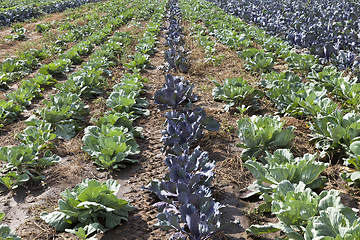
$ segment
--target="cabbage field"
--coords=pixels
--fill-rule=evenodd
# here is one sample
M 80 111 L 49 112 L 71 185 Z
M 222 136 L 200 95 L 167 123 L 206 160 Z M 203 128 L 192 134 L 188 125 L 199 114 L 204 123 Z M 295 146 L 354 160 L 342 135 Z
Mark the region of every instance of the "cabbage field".
M 360 179 L 360 6 L 357 1 L 201 0 L 75 0 L 10 1 L 0 0 L 0 222 L 0 239 L 72 239 L 133 240 L 137 239 L 166 240 L 231 240 L 240 239 L 347 240 L 360 239 L 359 193 Z

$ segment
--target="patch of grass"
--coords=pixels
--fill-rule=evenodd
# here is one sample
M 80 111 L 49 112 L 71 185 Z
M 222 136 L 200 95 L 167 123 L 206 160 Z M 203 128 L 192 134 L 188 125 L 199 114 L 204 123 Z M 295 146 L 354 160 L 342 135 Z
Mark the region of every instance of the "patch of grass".
M 252 224 L 258 224 L 262 225 L 264 222 L 264 213 L 263 211 L 259 211 L 258 208 L 252 208 L 247 206 L 245 209 L 239 210 L 251 220 Z
M 106 103 L 106 99 L 104 97 L 100 97 L 96 99 L 92 102 L 94 105 L 94 110 L 92 115 L 91 116 L 91 121 L 95 123 L 99 118 L 103 116 L 107 109 Z
M 212 92 L 212 87 L 208 85 L 201 85 L 199 86 L 201 90 L 203 93 L 204 94 L 209 94 L 207 93 Z
M 106 99 L 102 97 L 100 97 L 98 98 L 92 101 L 94 102 L 91 103 L 95 104 L 95 105 L 97 108 L 106 107 Z
M 83 145 L 83 143 L 80 136 L 79 137 L 79 133 L 77 136 L 65 142 L 64 143 L 64 147 L 68 154 L 80 154 L 84 153 L 82 149 L 81 148 Z M 76 158 L 76 161 L 81 159 Z
M 58 31 L 60 30 L 52 30 L 54 31 L 50 31 L 43 34 L 42 44 L 43 43 L 48 43 L 53 42 L 57 40 L 58 40 L 59 35 L 63 34 L 67 32 L 66 30 Z
M 29 41 L 19 44 L 16 48 L 15 52 L 15 56 L 21 57 L 20 56 L 21 54 L 31 49 L 40 49 L 42 45 L 41 42 L 41 40 L 37 40 L 33 41 Z
M 205 62 L 208 64 L 214 66 L 212 67 L 219 66 L 220 66 L 225 57 L 225 55 L 210 55 L 212 56 L 208 56 L 205 58 Z
M 31 49 L 38 49 L 44 48 L 45 45 L 49 44 L 58 40 L 58 36 L 65 33 L 67 31 L 63 31 L 53 30 L 43 34 L 43 37 L 35 40 L 32 40 L 24 42 L 18 44 L 14 53 L 15 56 L 20 57 L 22 53 L 23 53 L 30 50 Z
M 224 120 L 221 124 L 220 130 L 219 133 L 220 135 L 225 137 L 228 138 L 232 139 L 232 133 L 235 133 L 236 131 L 236 127 L 232 125 L 225 121 Z

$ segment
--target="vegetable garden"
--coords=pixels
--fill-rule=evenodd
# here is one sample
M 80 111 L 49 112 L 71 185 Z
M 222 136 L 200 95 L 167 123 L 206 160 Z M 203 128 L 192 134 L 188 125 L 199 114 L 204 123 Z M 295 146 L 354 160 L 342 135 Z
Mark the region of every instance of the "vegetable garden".
M 359 55 L 359 4 L 354 1 L 301 1 L 179 0 L 47 1 L 3 1 L 0 10 L 0 90 L 0 138 L 2 143 L 0 150 L 0 239 L 156 239 L 163 240 L 250 239 L 341 240 L 360 239 L 359 199 L 360 170 Z

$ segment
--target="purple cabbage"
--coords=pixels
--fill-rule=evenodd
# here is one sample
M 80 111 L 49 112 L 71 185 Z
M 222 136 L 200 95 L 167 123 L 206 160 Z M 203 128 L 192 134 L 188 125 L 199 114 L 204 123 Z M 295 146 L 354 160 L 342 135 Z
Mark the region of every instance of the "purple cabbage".
M 184 151 L 189 151 L 189 146 L 194 142 L 202 137 L 202 130 L 199 122 L 194 122 L 194 124 L 190 124 L 189 122 L 184 121 L 176 123 L 169 119 L 166 130 L 161 130 L 163 135 L 161 139 L 165 146 L 161 149 L 165 152 L 175 154 L 180 154 Z
M 253 23 L 270 33 L 284 38 L 292 45 L 309 49 L 311 53 L 319 56 L 325 61 L 330 61 L 341 69 L 350 68 L 354 71 L 359 69 L 359 62 L 353 58 L 360 58 L 360 35 L 357 33 L 359 28 L 360 6 L 356 1 L 341 1 L 337 0 L 331 1 L 318 0 L 308 1 L 297 1 L 295 4 L 293 1 L 259 0 L 207 0 L 214 3 L 229 14 L 239 17 L 248 22 Z M 344 52 L 346 56 L 344 60 Z
M 190 70 L 190 61 L 187 57 L 188 52 L 186 51 L 181 47 L 177 49 L 173 48 L 171 48 L 165 51 L 165 60 L 170 67 L 181 72 L 186 73 Z
M 166 157 L 165 162 L 169 168 L 169 172 L 161 182 L 156 180 L 151 182 L 146 188 L 155 193 L 161 201 L 153 205 L 161 212 L 157 216 L 159 221 L 155 226 L 165 230 L 173 229 L 178 232 L 175 232 L 170 239 L 186 239 L 186 236 L 194 240 L 202 240 L 207 239 L 223 229 L 220 225 L 219 218 L 221 214 L 220 209 L 224 207 L 212 199 L 210 187 L 214 175 L 213 170 L 215 166 L 214 162 L 209 161 L 208 153 L 200 151 L 198 146 L 191 155 L 184 153 L 180 156 L 172 155 Z M 185 223 L 181 227 L 181 223 Z
M 213 179 L 214 175 L 212 171 L 215 167 L 215 162 L 210 162 L 209 157 L 207 152 L 201 152 L 198 146 L 191 155 L 184 153 L 178 156 L 170 154 L 165 158 L 165 162 L 169 168 L 169 172 L 161 182 L 157 180 L 152 181 L 147 187 L 148 189 L 156 194 L 162 202 L 155 204 L 161 210 L 165 207 L 166 203 L 171 204 L 178 201 L 182 204 L 188 203 L 182 194 L 184 191 L 188 194 L 198 191 L 198 189 L 209 188 Z
M 196 141 L 202 138 L 204 134 L 203 131 L 205 129 L 211 131 L 219 131 L 220 124 L 216 120 L 211 117 L 207 117 L 205 111 L 201 108 L 197 108 L 193 110 L 185 110 L 182 112 L 171 111 L 164 114 L 167 119 L 164 125 L 167 125 L 166 129 L 162 130 L 162 135 L 161 141 L 164 142 L 164 146 L 163 151 L 174 154 L 180 155 L 184 151 L 188 151 L 191 144 Z
M 165 123 L 166 127 L 162 132 L 161 140 L 164 144 L 163 150 L 168 154 L 164 161 L 170 170 L 161 181 L 154 180 L 145 188 L 157 195 L 161 201 L 153 205 L 159 210 L 157 227 L 164 230 L 175 230 L 169 240 L 179 240 L 183 239 L 200 240 L 209 239 L 229 224 L 221 226 L 219 219 L 221 214 L 220 210 L 223 206 L 212 198 L 210 187 L 214 176 L 215 163 L 209 160 L 208 153 L 200 151 L 198 147 L 193 150 L 192 154 L 189 154 L 191 144 L 202 137 L 204 129 L 215 131 L 219 130 L 219 123 L 211 117 L 207 117 L 203 108 L 189 109 L 192 102 L 197 101 L 198 97 L 192 93 L 193 85 L 182 77 L 174 76 L 167 74 L 165 78 L 166 82 L 161 90 L 156 91 L 154 96 L 155 102 L 160 110 L 174 109 L 164 114 L 167 119 Z M 186 52 L 183 47 L 184 43 L 182 36 L 181 19 L 181 11 L 177 0 L 169 0 L 169 24 L 166 44 L 171 48 L 165 52 L 165 59 L 169 67 L 186 73 L 190 67 Z M 178 109 L 182 107 L 181 111 L 174 111 Z
M 190 84 L 190 82 L 182 77 L 174 76 L 170 74 L 166 74 L 165 78 L 166 82 L 161 90 L 156 91 L 154 96 L 155 102 L 158 106 L 160 110 L 164 110 L 169 108 L 173 108 L 177 109 L 180 105 L 183 106 L 188 107 L 192 104 L 190 103 L 198 100 L 198 97 L 192 93 L 193 88 L 193 84 Z
M 203 108 L 196 108 L 192 110 L 187 109 L 180 112 L 178 112 L 173 110 L 165 113 L 164 116 L 168 119 L 166 120 L 171 120 L 175 122 L 183 121 L 187 121 L 191 123 L 195 122 L 196 121 L 200 122 L 204 129 L 211 131 L 219 131 L 220 124 L 212 117 L 208 117 L 205 112 Z
M 200 190 L 192 194 L 186 193 L 182 193 L 183 197 L 187 200 L 187 204 L 180 205 L 179 209 L 176 205 L 169 204 L 162 212 L 157 215 L 158 223 L 154 225 L 160 229 L 167 230 L 174 229 L 172 230 L 178 231 L 172 235 L 170 239 L 186 239 L 186 235 L 190 240 L 204 240 L 208 239 L 224 229 L 227 225 L 221 226 L 219 219 L 221 215 L 220 209 L 225 207 L 209 197 L 203 195 L 203 192 L 209 192 L 209 189 L 204 189 L 205 191 Z M 181 228 L 180 223 L 184 223 Z
M 190 61 L 187 57 L 188 53 L 190 53 L 183 48 L 184 43 L 182 30 L 181 23 L 181 10 L 179 6 L 178 0 L 169 1 L 169 12 L 168 16 L 169 20 L 168 19 L 169 26 L 167 27 L 166 38 L 166 44 L 171 48 L 165 51 L 165 62 L 166 60 L 165 68 L 172 69 L 182 72 L 187 73 L 190 68 Z
M 173 20 L 169 20 L 169 24 L 168 30 L 166 34 L 166 45 L 167 45 L 172 48 L 183 45 L 184 43 L 182 36 L 182 28 L 178 21 L 175 19 L 171 19 Z

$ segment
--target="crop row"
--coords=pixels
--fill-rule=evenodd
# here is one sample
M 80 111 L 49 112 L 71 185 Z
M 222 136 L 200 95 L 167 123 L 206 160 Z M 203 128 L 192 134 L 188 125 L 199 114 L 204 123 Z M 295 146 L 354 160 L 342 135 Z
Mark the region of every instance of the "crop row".
M 79 53 L 86 53 L 87 44 L 98 45 L 102 43 L 113 30 L 120 18 L 119 12 L 110 9 L 124 9 L 125 3 L 120 1 L 103 4 L 100 8 L 110 13 L 104 16 L 103 16 L 88 14 L 90 15 L 83 18 L 90 20 L 84 25 L 80 26 L 75 23 L 71 24 L 67 22 L 63 23 L 58 26 L 59 30 L 67 30 L 67 32 L 61 35 L 53 42 L 44 44 L 44 46 L 39 50 L 32 49 L 26 52 L 22 52 L 18 58 L 7 58 L 0 66 L 0 81 L 2 90 L 8 88 L 7 84 L 13 81 L 20 79 L 36 70 L 39 65 L 41 66 L 40 61 L 51 56 L 55 56 L 61 53 L 63 53 L 69 43 L 83 41 L 82 44 L 78 44 L 65 54 L 60 56 L 62 58 L 66 58 L 73 59 L 75 64 L 79 64 L 82 61 L 79 55 L 75 53 L 77 49 Z M 38 24 L 40 31 L 44 34 L 50 29 L 50 25 Z M 100 31 L 93 31 L 98 28 L 103 29 Z M 61 75 L 61 71 L 57 74 Z
M 15 188 L 34 175 L 30 175 L 34 169 L 54 164 L 60 160 L 59 156 L 52 155 L 50 151 L 46 151 L 43 158 L 39 159 L 35 156 L 21 154 L 18 149 L 24 149 L 33 150 L 33 147 L 37 147 L 40 154 L 46 149 L 52 149 L 51 140 L 57 137 L 68 139 L 73 137 L 78 127 L 77 121 L 82 119 L 88 108 L 79 97 L 91 97 L 100 93 L 104 76 L 111 74 L 110 68 L 116 65 L 118 56 L 123 54 L 123 50 L 130 42 L 130 34 L 117 32 L 112 37 L 90 56 L 90 60 L 82 65 L 82 69 L 70 75 L 67 81 L 58 85 L 59 93 L 50 97 L 50 101 L 44 100 L 45 108 L 34 111 L 37 117 L 33 116 L 27 121 L 27 125 L 34 125 L 27 128 L 22 136 L 23 143 L 18 147 L 1 149 L 12 153 L 7 154 L 14 160 L 6 165 L 7 175 L 2 177 L 2 183 L 10 183 L 9 188 Z M 140 129 L 132 126 L 132 122 L 139 113 L 147 114 L 145 109 L 148 104 L 144 99 L 138 98 L 143 86 L 141 76 L 136 73 L 124 75 L 120 83 L 114 86 L 114 90 L 107 101 L 108 107 L 112 109 L 97 121 L 97 126 L 90 126 L 85 129 L 83 150 L 87 152 L 101 169 L 117 169 L 124 166 L 125 162 L 136 162 L 131 160 L 126 156 L 138 153 L 138 147 L 133 134 L 140 135 Z M 50 214 L 44 213 L 41 216 L 45 221 L 60 231 L 67 231 L 75 234 L 84 239 L 98 231 L 105 231 L 118 225 L 121 220 L 127 220 L 127 213 L 133 209 L 125 200 L 117 199 L 115 195 L 120 186 L 116 181 L 110 180 L 101 184 L 95 180 L 85 179 L 71 191 L 67 190 L 61 194 L 63 198 L 59 200 L 59 211 Z M 142 39 L 136 48 L 141 49 L 141 45 L 147 45 L 149 51 L 154 51 L 156 36 L 160 28 L 164 3 L 153 2 L 142 6 L 148 11 L 155 10 Z M 119 18 L 122 24 L 131 19 L 133 8 L 125 10 Z M 77 74 L 84 71 L 91 74 L 84 76 Z M 9 167 L 13 167 L 12 175 L 8 176 Z M 104 225 L 100 224 L 100 219 L 107 219 Z M 132 71 L 138 72 L 140 68 L 133 68 Z M 92 193 L 92 197 L 85 197 L 88 193 Z M 43 179 L 41 175 L 33 180 Z M 10 165 L 16 160 L 17 166 Z M 129 16 L 125 20 L 123 16 Z M 146 58 L 150 57 L 144 53 Z M 30 145 L 31 140 L 34 144 Z
M 360 46 L 360 37 L 358 33 L 359 24 L 360 6 L 356 1 L 312 1 L 308 2 L 298 1 L 266 1 L 260 0 L 256 1 L 238 0 L 229 1 L 219 0 L 211 0 L 230 14 L 241 18 L 250 23 L 254 23 L 263 29 L 270 33 L 281 37 L 289 42 L 294 46 L 303 48 L 307 48 L 310 52 L 319 56 L 323 62 L 331 61 L 331 63 L 337 66 L 342 70 L 349 68 L 356 72 L 359 71 L 360 58 L 359 54 Z
M 31 177 L 35 180 L 44 179 L 35 169 L 48 166 L 57 162 L 61 159 L 56 156 L 52 156 L 50 151 L 43 152 L 43 150 L 51 149 L 49 142 L 55 138 L 70 139 L 75 136 L 77 130 L 79 130 L 79 125 L 78 121 L 84 120 L 84 115 L 88 112 L 88 108 L 81 99 L 80 97 L 92 97 L 98 94 L 102 93 L 101 86 L 102 75 L 109 73 L 108 68 L 114 65 L 116 60 L 113 54 L 119 54 L 129 37 L 125 34 L 121 34 L 115 33 L 108 43 L 102 45 L 102 49 L 96 50 L 90 57 L 91 60 L 82 64 L 82 69 L 69 75 L 68 79 L 64 83 L 60 83 L 55 86 L 60 92 L 54 95 L 49 95 L 49 101 L 45 99 L 43 101 L 45 107 L 35 110 L 34 113 L 26 122 L 29 127 L 24 130 L 24 134 L 19 134 L 19 138 L 22 142 L 21 146 L 9 148 L 5 147 L 1 148 L 4 161 L 10 163 L 1 171 L 6 175 L 1 177 L 1 183 L 5 185 L 8 189 L 13 189 L 22 184 Z M 65 58 L 56 61 L 60 64 L 53 63 L 43 66 L 45 75 L 41 75 L 36 78 L 44 80 L 46 84 L 53 83 L 52 75 L 63 74 L 67 67 L 74 63 L 71 59 Z M 23 105 L 27 105 L 40 90 L 40 84 L 34 85 L 32 82 L 24 81 L 21 86 L 14 94 L 14 98 Z M 132 10 L 127 9 L 124 13 L 128 18 L 124 21 L 123 16 L 119 17 L 118 27 L 130 19 Z M 90 54 L 94 46 L 89 43 L 93 47 L 87 49 L 82 55 Z M 43 154 L 46 158 L 37 158 Z M 40 176 L 34 176 L 33 172 Z M 76 48 L 74 52 L 78 54 Z
M 140 129 L 132 127 L 132 121 L 141 114 L 147 114 L 146 108 L 148 104 L 144 99 L 138 98 L 139 94 L 144 92 L 141 76 L 137 73 L 130 74 L 126 73 L 118 84 L 113 87 L 113 91 L 107 100 L 107 106 L 112 110 L 107 112 L 97 121 L 96 126 L 90 126 L 85 129 L 85 133 L 83 139 L 84 144 L 83 149 L 95 160 L 95 164 L 99 166 L 99 169 L 118 170 L 125 167 L 125 163 L 132 163 L 137 162 L 128 156 L 139 153 L 138 146 L 133 136 L 140 136 Z M 124 200 L 117 199 L 115 195 L 120 186 L 113 180 L 109 180 L 101 185 L 109 187 L 112 196 L 107 194 L 108 201 L 105 197 L 93 197 L 86 199 L 81 196 L 88 192 L 93 194 L 98 191 L 94 189 L 94 184 L 97 188 L 101 186 L 97 181 L 87 179 L 72 190 L 72 196 L 68 195 L 65 191 L 62 195 L 65 200 L 59 200 L 59 210 L 51 213 L 42 213 L 41 218 L 59 231 L 66 231 L 87 237 L 97 232 L 104 232 L 108 229 L 112 229 L 122 221 L 127 219 L 128 211 L 135 209 Z M 155 39 L 161 25 L 164 3 L 159 3 L 140 42 L 137 46 L 150 43 L 145 40 L 151 41 Z M 92 202 L 93 207 L 82 208 L 85 204 L 89 205 L 88 201 Z M 116 191 L 110 189 L 109 185 L 114 185 Z M 149 51 L 154 51 L 155 44 L 151 46 L 154 48 L 148 48 Z M 105 224 L 101 224 L 102 220 L 106 220 Z M 137 72 L 141 69 L 131 69 Z M 99 196 L 102 196 L 101 193 L 95 193 Z M 116 205 L 112 199 L 116 199 Z M 115 36 L 114 42 L 118 41 Z M 72 208 L 71 213 L 67 210 Z M 105 188 L 101 191 L 107 192 Z M 92 209 L 90 212 L 85 209 Z M 79 202 L 74 204 L 74 200 Z
M 341 81 L 342 91 L 353 91 L 351 81 L 351 77 L 343 78 L 342 73 L 331 67 L 323 67 L 311 61 L 311 55 L 301 55 L 297 54 L 279 39 L 267 36 L 261 31 L 247 25 L 235 18 L 227 15 L 213 5 L 203 1 L 196 1 L 188 2 L 182 1 L 186 19 L 197 21 L 201 20 L 207 28 L 206 32 L 201 25 L 192 25 L 199 39 L 204 37 L 206 42 L 206 34 L 210 34 L 224 44 L 234 49 L 239 50 L 238 55 L 245 60 L 245 67 L 251 72 L 271 72 L 264 75 L 261 83 L 265 88 L 264 92 L 275 104 L 281 113 L 297 116 L 302 115 L 312 116 L 311 128 L 314 136 L 312 140 L 317 142 L 316 147 L 326 152 L 343 150 L 347 152 L 350 157 L 345 162 L 356 167 L 358 156 L 353 153 L 358 151 L 360 130 L 358 126 L 358 118 L 359 114 L 353 111 L 351 105 L 355 101 L 349 101 L 339 110 L 338 104 L 327 98 L 329 86 L 325 87 L 322 83 L 332 80 Z M 284 123 L 280 121 L 280 117 L 267 115 L 247 117 L 243 115 L 238 122 L 238 134 L 241 141 L 240 147 L 244 148 L 241 158 L 248 161 L 244 164 L 248 169 L 258 180 L 248 187 L 252 195 L 261 193 L 261 198 L 267 203 L 259 207 L 262 211 L 270 211 L 278 217 L 281 222 L 264 226 L 254 225 L 247 230 L 254 234 L 258 234 L 282 230 L 290 239 L 325 239 L 355 239 L 359 234 L 360 225 L 355 211 L 341 204 L 338 190 L 322 191 L 319 195 L 311 189 L 322 187 L 328 181 L 323 177 L 318 177 L 328 164 L 318 161 L 316 155 L 306 154 L 295 159 L 290 151 L 294 137 L 294 126 L 283 129 Z M 241 78 L 225 79 L 223 84 L 215 82 L 216 86 L 213 92 L 214 99 L 228 102 L 226 110 L 242 101 L 246 103 L 252 102 L 263 95 L 249 86 L 248 82 Z M 289 71 L 278 73 L 271 69 L 280 58 L 285 58 Z M 304 83 L 298 75 L 303 76 L 305 80 L 308 72 L 316 80 L 311 83 Z M 262 45 L 263 50 L 252 48 L 253 40 Z M 358 173 L 351 173 L 348 178 L 356 179 Z M 244 106 L 238 108 L 242 114 L 248 109 Z M 331 84 L 334 89 L 339 85 Z M 280 93 L 273 97 L 278 89 Z
M 157 215 L 158 223 L 154 225 L 164 230 L 175 230 L 170 239 L 208 239 L 224 229 L 228 225 L 220 223 L 221 210 L 224 206 L 213 200 L 210 188 L 214 174 L 215 162 L 210 160 L 207 152 L 200 151 L 200 147 L 193 148 L 192 144 L 203 137 L 203 130 L 218 131 L 220 124 L 211 117 L 207 117 L 203 108 L 192 108 L 192 102 L 197 101 L 197 96 L 192 93 L 193 84 L 181 77 L 165 74 L 165 82 L 161 90 L 156 91 L 154 96 L 155 102 L 160 110 L 170 110 L 163 115 L 166 117 L 165 128 L 162 132 L 161 140 L 164 144 L 163 151 L 166 155 L 164 160 L 169 171 L 162 180 L 154 180 L 147 186 L 147 190 L 154 192 L 161 201 L 154 204 L 160 213 Z M 180 53 L 186 51 L 179 47 L 184 45 L 181 23 L 181 12 L 178 0 L 169 0 L 168 25 L 166 35 L 166 44 L 171 48 L 165 51 L 165 61 L 171 66 L 174 62 L 169 60 L 169 53 L 178 53 L 175 63 L 172 68 L 177 71 L 184 71 L 182 63 L 186 63 L 186 68 L 190 67 L 186 56 Z
M 132 74 L 127 73 L 123 75 L 121 82 L 115 85 L 112 92 L 106 102 L 107 107 L 112 110 L 107 112 L 97 122 L 96 126 L 90 126 L 85 129 L 85 135 L 83 138 L 84 145 L 83 149 L 95 160 L 95 164 L 101 169 L 118 170 L 127 166 L 123 163 L 134 163 L 138 161 L 127 157 L 139 153 L 138 146 L 133 136 L 140 136 L 142 130 L 132 126 L 132 121 L 140 116 L 149 116 L 149 111 L 147 108 L 149 104 L 145 98 L 141 98 L 140 95 L 145 93 L 144 86 L 142 82 L 144 80 L 139 73 L 145 66 L 149 64 L 149 60 L 145 63 L 138 64 L 132 64 L 131 62 L 138 60 L 133 56 L 139 56 L 138 58 L 150 59 L 150 53 L 154 53 L 157 36 L 162 21 L 164 8 L 165 5 L 163 1 L 153 14 L 151 19 L 138 45 L 136 47 L 137 53 L 131 57 L 135 59 L 130 62 L 123 65 L 128 67 Z M 146 53 L 144 53 L 144 46 L 146 46 Z
M 310 141 L 316 142 L 315 147 L 322 151 L 321 156 L 341 151 L 351 158 L 344 159 L 346 165 L 359 169 L 359 153 L 357 149 L 360 130 L 358 126 L 359 118 L 358 108 L 359 90 L 359 84 L 350 76 L 344 76 L 344 72 L 340 72 L 329 66 L 323 67 L 309 60 L 312 55 L 301 55 L 294 53 L 278 39 L 272 37 L 264 41 L 265 37 L 261 31 L 255 42 L 262 44 L 263 50 L 252 48 L 242 49 L 238 53 L 246 62 L 245 67 L 249 66 L 248 70 L 264 72 L 270 72 L 262 75 L 260 85 L 264 87 L 266 96 L 273 102 L 281 114 L 296 116 L 306 116 L 311 118 L 310 127 L 313 132 L 313 137 Z M 225 83 L 223 89 L 217 89 L 214 93 L 216 99 L 225 100 L 224 92 L 228 94 L 226 101 L 233 105 L 236 98 L 245 99 L 250 96 L 255 100 L 263 95 L 246 85 L 246 81 L 240 79 Z M 284 58 L 288 70 L 280 73 L 271 70 L 268 66 L 273 66 L 273 60 L 270 65 L 261 63 L 271 60 L 271 55 L 275 53 L 278 59 Z M 243 28 L 239 35 L 243 36 L 244 40 L 249 42 L 254 36 L 252 27 L 245 28 L 240 21 L 234 19 L 233 27 Z M 214 31 L 213 35 L 229 47 L 233 47 L 232 41 L 224 41 L 218 32 L 223 25 L 214 23 L 209 31 Z M 358 181 L 356 172 L 352 178 L 347 174 L 341 175 L 349 182 Z M 269 44 L 270 40 L 276 46 L 272 52 Z M 237 86 L 237 95 L 234 89 L 231 85 Z M 225 17 L 227 23 L 232 21 Z M 249 68 L 255 64 L 256 68 Z M 301 73 L 300 77 L 295 73 Z M 229 98 L 234 99 L 229 102 Z M 341 106 L 338 101 L 342 102 Z
M 75 45 L 65 53 L 61 54 L 59 59 L 55 60 L 51 63 L 41 66 L 37 75 L 33 78 L 29 80 L 25 80 L 21 81 L 20 86 L 16 91 L 6 94 L 8 101 L 4 100 L 0 100 L 0 123 L 8 123 L 16 120 L 19 114 L 23 111 L 31 104 L 31 100 L 36 97 L 41 97 L 41 90 L 40 86 L 44 86 L 51 85 L 57 81 L 53 77 L 61 77 L 65 76 L 65 72 L 71 71 L 71 65 L 81 64 L 84 60 L 80 57 L 88 55 L 93 51 L 95 45 L 102 44 L 113 31 L 129 20 L 132 16 L 134 11 L 124 8 L 125 3 L 118 2 L 124 11 L 119 11 L 107 17 L 108 21 L 104 21 L 102 30 L 92 34 L 85 40 Z M 18 75 L 22 76 L 24 71 L 32 71 L 33 67 L 38 64 L 38 58 L 42 59 L 46 57 L 46 53 L 42 50 L 30 50 L 17 59 L 13 58 L 9 58 L 2 63 L 3 77 L 2 86 L 7 88 L 7 83 Z M 83 71 L 78 73 L 74 73 L 70 75 L 68 81 L 64 84 L 57 84 L 55 87 L 60 90 L 66 90 L 73 93 L 79 93 L 91 97 L 91 94 L 97 93 L 95 89 L 89 90 L 88 87 L 81 89 L 80 85 L 91 84 L 82 82 L 87 75 L 87 81 L 95 81 L 100 84 L 98 80 L 94 79 L 90 80 L 93 73 L 87 73 Z M 70 38 L 68 41 L 60 40 L 63 46 L 66 42 L 79 40 Z M 67 34 L 68 38 L 72 34 L 78 33 L 78 30 Z M 110 45 L 103 45 L 103 51 L 105 47 Z M 84 38 L 87 35 L 83 35 L 80 39 Z M 97 73 L 97 78 L 102 74 Z M 83 67 L 88 63 L 83 63 Z M 91 27 L 91 23 L 87 26 Z M 98 20 L 97 23 L 102 22 Z M 104 73 L 110 73 L 106 71 Z
M 170 4 L 169 12 L 172 13 L 169 17 L 169 27 L 167 35 L 166 46 L 167 44 L 170 48 L 165 51 L 165 60 L 166 62 L 163 69 L 167 71 L 171 70 L 175 70 L 186 73 L 190 70 L 190 62 L 187 57 L 188 53 L 184 48 L 184 44 L 182 31 L 180 23 L 181 17 L 181 12 L 177 4 Z M 178 16 L 176 17 L 173 16 Z
M 265 93 L 274 103 L 281 114 L 296 116 L 312 116 L 315 122 L 322 117 L 333 114 L 337 114 L 339 119 L 343 119 L 346 114 L 348 115 L 345 119 L 352 114 L 356 117 L 358 106 L 358 84 L 356 84 L 356 78 L 351 78 L 351 76 L 344 77 L 342 72 L 338 72 L 334 67 L 323 67 L 317 64 L 310 55 L 302 55 L 294 53 L 286 44 L 281 43 L 281 39 L 271 38 L 265 40 L 266 36 L 262 31 L 258 32 L 252 27 L 247 27 L 240 21 L 235 18 L 230 17 L 219 14 L 211 16 L 205 12 L 203 16 L 206 20 L 205 25 L 207 25 L 209 33 L 226 45 L 238 51 L 238 55 L 245 60 L 245 67 L 252 72 L 270 72 L 262 75 L 262 80 L 259 84 L 265 88 Z M 235 97 L 244 98 L 249 95 L 258 99 L 262 94 L 257 91 L 252 90 L 247 85 L 246 81 L 237 79 L 227 82 L 221 89 L 219 84 L 215 94 L 217 99 L 237 101 Z M 286 63 L 287 70 L 280 73 L 273 71 L 272 67 L 276 64 L 283 64 Z M 260 33 L 254 41 L 262 45 L 263 49 L 259 50 L 251 47 L 255 33 Z M 233 42 L 242 36 L 242 42 L 246 42 L 246 46 L 234 46 Z M 236 84 L 238 91 L 242 90 L 238 97 L 229 87 Z M 223 27 L 238 28 L 239 32 L 233 30 L 229 30 Z M 201 28 L 199 25 L 194 25 L 194 30 Z M 341 106 L 336 100 L 344 100 Z M 335 111 L 341 113 L 333 113 L 335 109 L 342 109 Z M 233 94 L 226 98 L 225 94 Z M 277 54 L 275 62 L 273 55 Z M 220 31 L 225 32 L 225 37 Z M 280 61 L 284 58 L 284 62 Z
M 95 2 L 99 2 L 101 0 L 75 0 L 77 1 L 72 0 L 56 1 L 50 0 L 52 1 L 41 2 L 37 2 L 39 3 L 35 5 L 33 1 L 29 3 L 25 4 L 21 4 L 14 6 L 9 6 L 5 5 L 0 8 L 0 26 L 6 26 L 10 25 L 15 22 L 22 22 L 33 18 L 37 18 L 44 14 L 48 13 L 52 13 L 61 12 L 69 8 L 76 8 L 82 5 Z

